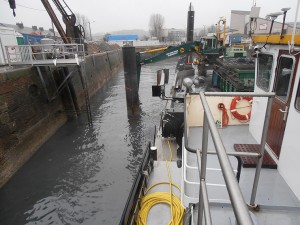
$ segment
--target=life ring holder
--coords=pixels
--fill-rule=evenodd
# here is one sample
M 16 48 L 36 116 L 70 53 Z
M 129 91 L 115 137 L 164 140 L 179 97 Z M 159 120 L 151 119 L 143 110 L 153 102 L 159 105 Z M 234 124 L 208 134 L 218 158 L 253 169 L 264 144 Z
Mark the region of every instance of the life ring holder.
M 251 97 L 246 97 L 238 96 L 234 98 L 233 98 L 231 102 L 230 109 L 230 111 L 233 116 L 234 117 L 239 120 L 244 121 L 249 120 L 251 116 L 251 111 L 247 114 L 240 114 L 237 109 L 236 107 L 237 103 L 241 100 L 245 100 L 249 101 L 250 105 L 252 105 L 253 98 Z

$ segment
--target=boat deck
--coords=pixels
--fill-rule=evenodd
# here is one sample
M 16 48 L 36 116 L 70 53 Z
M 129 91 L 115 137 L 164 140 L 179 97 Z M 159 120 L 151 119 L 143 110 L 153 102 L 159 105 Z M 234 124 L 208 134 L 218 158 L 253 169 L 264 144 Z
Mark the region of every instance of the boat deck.
M 260 206 L 260 211 L 254 211 L 252 217 L 255 224 L 289 224 L 293 225 L 300 224 L 300 202 L 291 190 L 279 173 L 277 169 L 262 169 L 260 177 L 258 189 L 256 197 L 256 204 Z M 223 192 L 214 187 L 208 186 L 208 193 L 211 205 L 213 224 L 235 224 L 235 220 L 229 200 L 227 193 L 220 199 L 217 197 Z M 226 128 L 219 129 L 219 132 L 224 144 L 226 151 L 230 152 L 234 151 L 233 144 L 258 144 L 249 132 L 248 125 L 242 125 L 240 126 L 230 126 Z M 242 168 L 239 184 L 246 203 L 249 203 L 251 195 L 255 171 L 255 168 Z M 196 148 L 201 148 L 202 127 L 193 127 L 189 129 L 189 146 Z M 208 155 L 208 167 L 220 168 L 218 162 L 217 156 L 213 155 Z M 188 157 L 186 157 L 187 163 L 196 167 L 196 155 L 192 153 L 187 153 Z M 209 135 L 208 149 L 214 151 L 215 149 L 212 140 L 211 135 Z M 217 177 L 208 171 L 207 176 L 207 182 L 209 183 L 212 177 Z M 224 179 L 222 177 L 215 179 L 215 183 L 220 182 L 218 183 L 224 184 Z M 233 168 L 236 168 L 235 160 L 229 157 Z M 195 216 L 193 221 L 196 221 L 197 216 Z M 198 191 L 195 196 L 198 196 Z
M 262 169 L 255 203 L 259 205 L 260 210 L 251 212 L 254 224 L 291 225 L 300 224 L 300 202 L 291 190 L 279 173 L 277 169 Z M 183 152 L 183 168 L 178 168 L 175 160 L 177 160 L 176 153 L 176 143 L 171 139 L 157 138 L 156 144 L 160 142 L 160 148 L 158 148 L 158 157 L 159 161 L 155 162 L 154 170 L 150 177 L 149 186 L 157 182 L 168 181 L 167 170 L 164 162 L 162 156 L 167 157 L 170 155 L 167 141 L 170 141 L 174 158 L 170 165 L 173 182 L 181 186 L 182 192 L 181 194 L 174 188 L 176 196 L 181 197 L 182 204 L 186 207 L 193 203 L 197 203 L 199 194 L 199 176 L 196 155 L 185 150 Z M 208 193 L 209 197 L 213 224 L 235 225 L 236 223 L 233 211 L 230 203 L 222 173 L 218 170 L 220 167 L 216 155 L 208 155 L 207 172 Z M 234 152 L 233 144 L 258 144 L 248 130 L 248 125 L 242 125 L 240 126 L 230 126 L 226 128 L 218 129 L 225 147 L 228 152 Z M 255 171 L 255 168 L 242 168 L 239 184 L 246 203 L 249 203 L 251 195 Z M 167 224 L 170 218 L 170 210 L 168 206 L 164 205 L 157 205 L 151 209 L 148 219 L 148 224 Z M 189 146 L 195 148 L 201 148 L 202 131 L 202 127 L 193 127 L 189 129 Z M 156 187 L 153 191 L 169 191 L 169 185 L 161 185 Z M 215 149 L 210 134 L 209 136 L 208 151 L 214 151 Z M 234 170 L 237 168 L 237 161 L 235 157 L 231 156 L 229 158 Z M 197 217 L 197 209 L 195 208 L 192 213 L 192 220 L 196 225 Z
M 148 214 L 147 225 L 164 225 L 169 223 L 171 216 L 170 208 L 168 205 L 164 204 L 159 204 L 152 208 Z M 168 174 L 167 170 L 166 163 L 165 161 L 155 161 L 154 165 L 154 169 L 150 176 L 149 182 L 149 186 L 161 182 L 169 182 Z M 169 166 L 172 179 L 172 183 L 174 183 L 180 187 L 181 187 L 181 168 L 178 168 L 176 162 L 172 161 L 173 162 L 169 162 Z M 149 193 L 158 192 L 168 192 L 171 190 L 170 189 L 169 185 L 158 185 L 149 191 Z M 171 189 L 175 195 L 180 199 L 181 196 L 179 191 L 175 188 Z

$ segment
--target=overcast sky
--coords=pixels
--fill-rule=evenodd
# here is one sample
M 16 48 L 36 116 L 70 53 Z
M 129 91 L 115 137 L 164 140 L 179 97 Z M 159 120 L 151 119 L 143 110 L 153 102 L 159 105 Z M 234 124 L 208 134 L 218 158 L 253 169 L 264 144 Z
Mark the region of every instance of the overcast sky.
M 182 29 L 186 28 L 187 11 L 191 1 L 195 11 L 195 28 L 200 28 L 217 23 L 219 17 L 225 16 L 228 22 L 227 25 L 230 25 L 230 14 L 231 10 L 245 10 L 250 11 L 253 4 L 253 0 L 201 0 L 194 1 L 188 0 L 109 0 L 105 1 L 101 0 L 65 0 L 74 13 L 79 13 L 86 16 L 91 22 L 91 29 L 93 33 L 102 32 L 104 33 L 117 30 L 140 29 L 149 30 L 148 26 L 150 15 L 154 13 L 158 13 L 164 16 L 165 20 L 165 28 L 177 28 Z M 0 23 L 7 23 L 14 24 L 17 22 L 23 22 L 24 26 L 30 27 L 33 25 L 47 29 L 51 27 L 50 19 L 40 0 L 16 0 L 17 7 L 16 12 L 17 16 L 13 17 L 12 12 L 9 7 L 7 0 L 0 0 Z M 279 12 L 284 6 L 293 8 L 287 13 L 287 22 L 293 22 L 296 10 L 297 0 L 256 0 L 256 5 L 261 7 L 260 13 L 260 17 L 265 17 L 265 15 L 271 12 Z M 61 17 L 56 9 L 57 17 Z M 281 16 L 277 21 L 283 21 Z M 50 4 L 53 1 L 49 0 Z

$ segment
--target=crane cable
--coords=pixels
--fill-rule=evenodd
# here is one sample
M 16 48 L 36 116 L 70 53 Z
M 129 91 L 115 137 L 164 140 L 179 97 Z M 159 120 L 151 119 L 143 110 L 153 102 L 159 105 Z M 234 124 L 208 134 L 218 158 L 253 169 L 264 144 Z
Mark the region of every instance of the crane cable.
M 157 204 L 165 204 L 170 206 L 171 215 L 171 219 L 169 223 L 169 225 L 181 225 L 182 223 L 184 213 L 184 209 L 179 198 L 175 195 L 172 192 L 172 186 L 176 187 L 181 193 L 180 189 L 176 184 L 172 183 L 172 179 L 169 164 L 167 159 L 166 161 L 166 165 L 168 173 L 169 182 L 161 182 L 154 184 L 147 189 L 145 193 L 145 195 L 142 199 L 141 203 L 141 207 L 137 220 L 137 224 L 140 225 L 146 225 L 147 221 L 148 214 L 151 208 Z M 163 185 L 164 184 L 168 184 L 170 188 L 170 192 L 155 192 L 147 195 L 148 192 L 154 187 L 159 185 Z M 168 145 L 170 153 L 170 162 L 172 159 L 172 152 L 170 144 L 168 139 Z

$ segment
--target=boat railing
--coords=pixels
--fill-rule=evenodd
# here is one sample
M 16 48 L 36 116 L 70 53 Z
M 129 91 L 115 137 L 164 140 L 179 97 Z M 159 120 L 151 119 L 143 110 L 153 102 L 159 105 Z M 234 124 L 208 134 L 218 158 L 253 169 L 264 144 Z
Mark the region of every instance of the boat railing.
M 255 200 L 262 164 L 265 148 L 272 103 L 275 95 L 274 93 L 264 93 L 242 92 L 200 92 L 199 95 L 204 109 L 203 128 L 202 149 L 196 149 L 189 147 L 187 135 L 188 130 L 187 127 L 187 111 L 185 106 L 184 118 L 185 116 L 185 133 L 184 131 L 185 148 L 192 153 L 196 153 L 197 157 L 199 174 L 200 179 L 199 192 L 198 225 L 202 224 L 204 214 L 205 223 L 209 225 L 212 224 L 208 196 L 207 191 L 206 176 L 207 154 L 217 154 L 220 165 L 229 196 L 232 207 L 238 224 L 249 225 L 253 224 L 247 205 L 244 199 L 237 180 L 234 173 L 229 160 L 228 155 L 258 157 L 258 162 L 256 168 L 251 197 L 249 206 L 255 206 Z M 232 97 L 237 96 L 260 97 L 267 97 L 268 99 L 260 146 L 260 153 L 248 153 L 228 152 L 227 153 L 219 133 L 207 101 L 205 96 L 213 96 Z M 217 152 L 208 152 L 208 134 L 210 130 L 212 138 L 216 151 Z

